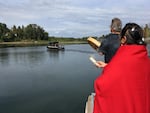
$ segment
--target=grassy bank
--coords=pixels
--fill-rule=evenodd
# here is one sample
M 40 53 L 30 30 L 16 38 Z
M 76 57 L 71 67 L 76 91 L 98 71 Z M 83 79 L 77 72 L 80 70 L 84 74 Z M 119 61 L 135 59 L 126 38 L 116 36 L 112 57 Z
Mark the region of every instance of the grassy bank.
M 48 45 L 49 41 L 21 41 L 17 42 L 0 42 L 0 47 L 20 47 L 33 46 L 39 46 L 46 45 L 44 46 Z M 84 41 L 60 41 L 60 43 L 65 45 L 68 44 L 85 44 L 88 42 Z

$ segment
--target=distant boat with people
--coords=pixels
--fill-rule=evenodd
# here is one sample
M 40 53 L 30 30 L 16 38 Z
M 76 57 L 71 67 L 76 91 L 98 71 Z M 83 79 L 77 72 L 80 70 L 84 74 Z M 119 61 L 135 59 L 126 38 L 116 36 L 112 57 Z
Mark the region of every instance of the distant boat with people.
M 64 50 L 65 49 L 64 46 L 65 45 L 63 45 L 56 41 L 57 42 L 49 42 L 49 44 L 47 46 L 48 49 L 53 50 Z

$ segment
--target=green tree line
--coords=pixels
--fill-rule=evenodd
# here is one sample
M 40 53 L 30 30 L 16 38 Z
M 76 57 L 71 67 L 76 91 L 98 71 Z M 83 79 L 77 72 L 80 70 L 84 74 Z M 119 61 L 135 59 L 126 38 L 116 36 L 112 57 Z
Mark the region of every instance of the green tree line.
M 41 27 L 35 24 L 30 24 L 25 27 L 24 26 L 20 26 L 16 27 L 15 24 L 10 30 L 5 23 L 0 23 L 0 41 L 7 42 L 17 41 L 28 40 L 48 40 L 48 33 Z
M 148 38 L 149 37 L 150 39 L 150 25 L 146 24 L 144 28 L 143 27 L 144 33 L 144 38 Z
M 21 41 L 28 40 L 26 41 L 38 40 L 55 41 L 69 41 L 67 42 L 72 41 L 86 41 L 88 37 L 87 35 L 87 37 L 77 38 L 71 38 L 73 37 L 69 38 L 61 37 L 49 36 L 48 32 L 46 32 L 43 28 L 36 24 L 30 24 L 26 26 L 15 26 L 15 25 L 11 28 L 9 29 L 5 23 L 0 23 L 0 42 L 6 42 Z M 144 38 L 150 37 L 150 25 L 146 24 L 143 28 L 142 26 L 144 33 Z M 99 37 L 94 37 L 93 35 L 93 37 L 97 39 L 102 38 L 105 36 L 103 35 Z
M 65 37 L 61 37 L 49 36 L 48 32 L 47 32 L 41 27 L 36 24 L 30 24 L 26 26 L 15 26 L 15 25 L 11 28 L 9 29 L 5 23 L 0 23 L 0 42 L 7 42 L 22 41 L 35 41 L 39 40 L 54 41 L 68 42 L 73 41 L 86 41 L 87 37 L 79 38 Z

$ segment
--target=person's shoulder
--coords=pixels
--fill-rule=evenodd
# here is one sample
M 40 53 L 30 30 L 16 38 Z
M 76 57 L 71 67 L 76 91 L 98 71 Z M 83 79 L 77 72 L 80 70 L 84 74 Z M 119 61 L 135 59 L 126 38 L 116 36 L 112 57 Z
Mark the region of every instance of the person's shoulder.
M 106 35 L 105 34 L 104 40 L 103 38 L 102 42 L 108 41 L 111 37 L 111 33 L 110 33 Z
M 119 34 L 115 34 L 112 33 L 108 34 L 106 38 L 109 39 L 115 38 L 119 38 Z
M 108 38 L 112 36 L 112 33 L 110 33 L 106 35 L 105 38 Z
M 119 36 L 118 34 L 109 33 L 109 35 L 108 33 L 102 41 L 102 43 L 109 43 L 113 40 L 118 40 Z
M 105 38 L 110 38 L 115 36 L 119 36 L 116 34 L 110 33 L 106 35 Z
M 111 33 L 110 33 L 106 35 L 104 39 L 108 40 L 109 39 L 115 36 Z

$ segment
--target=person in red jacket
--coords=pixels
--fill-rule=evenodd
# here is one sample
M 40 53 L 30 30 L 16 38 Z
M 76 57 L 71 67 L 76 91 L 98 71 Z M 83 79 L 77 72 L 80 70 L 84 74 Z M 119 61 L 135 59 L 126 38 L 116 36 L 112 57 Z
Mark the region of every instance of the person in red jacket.
M 94 83 L 95 95 L 96 93 L 94 100 L 94 106 L 93 113 L 150 113 L 150 59 L 149 59 L 147 50 L 145 42 L 142 39 L 143 35 L 143 31 L 141 27 L 137 24 L 135 23 L 129 23 L 125 25 L 126 26 L 122 29 L 121 36 L 121 45 L 112 59 L 104 68 L 102 72 L 96 79 Z

